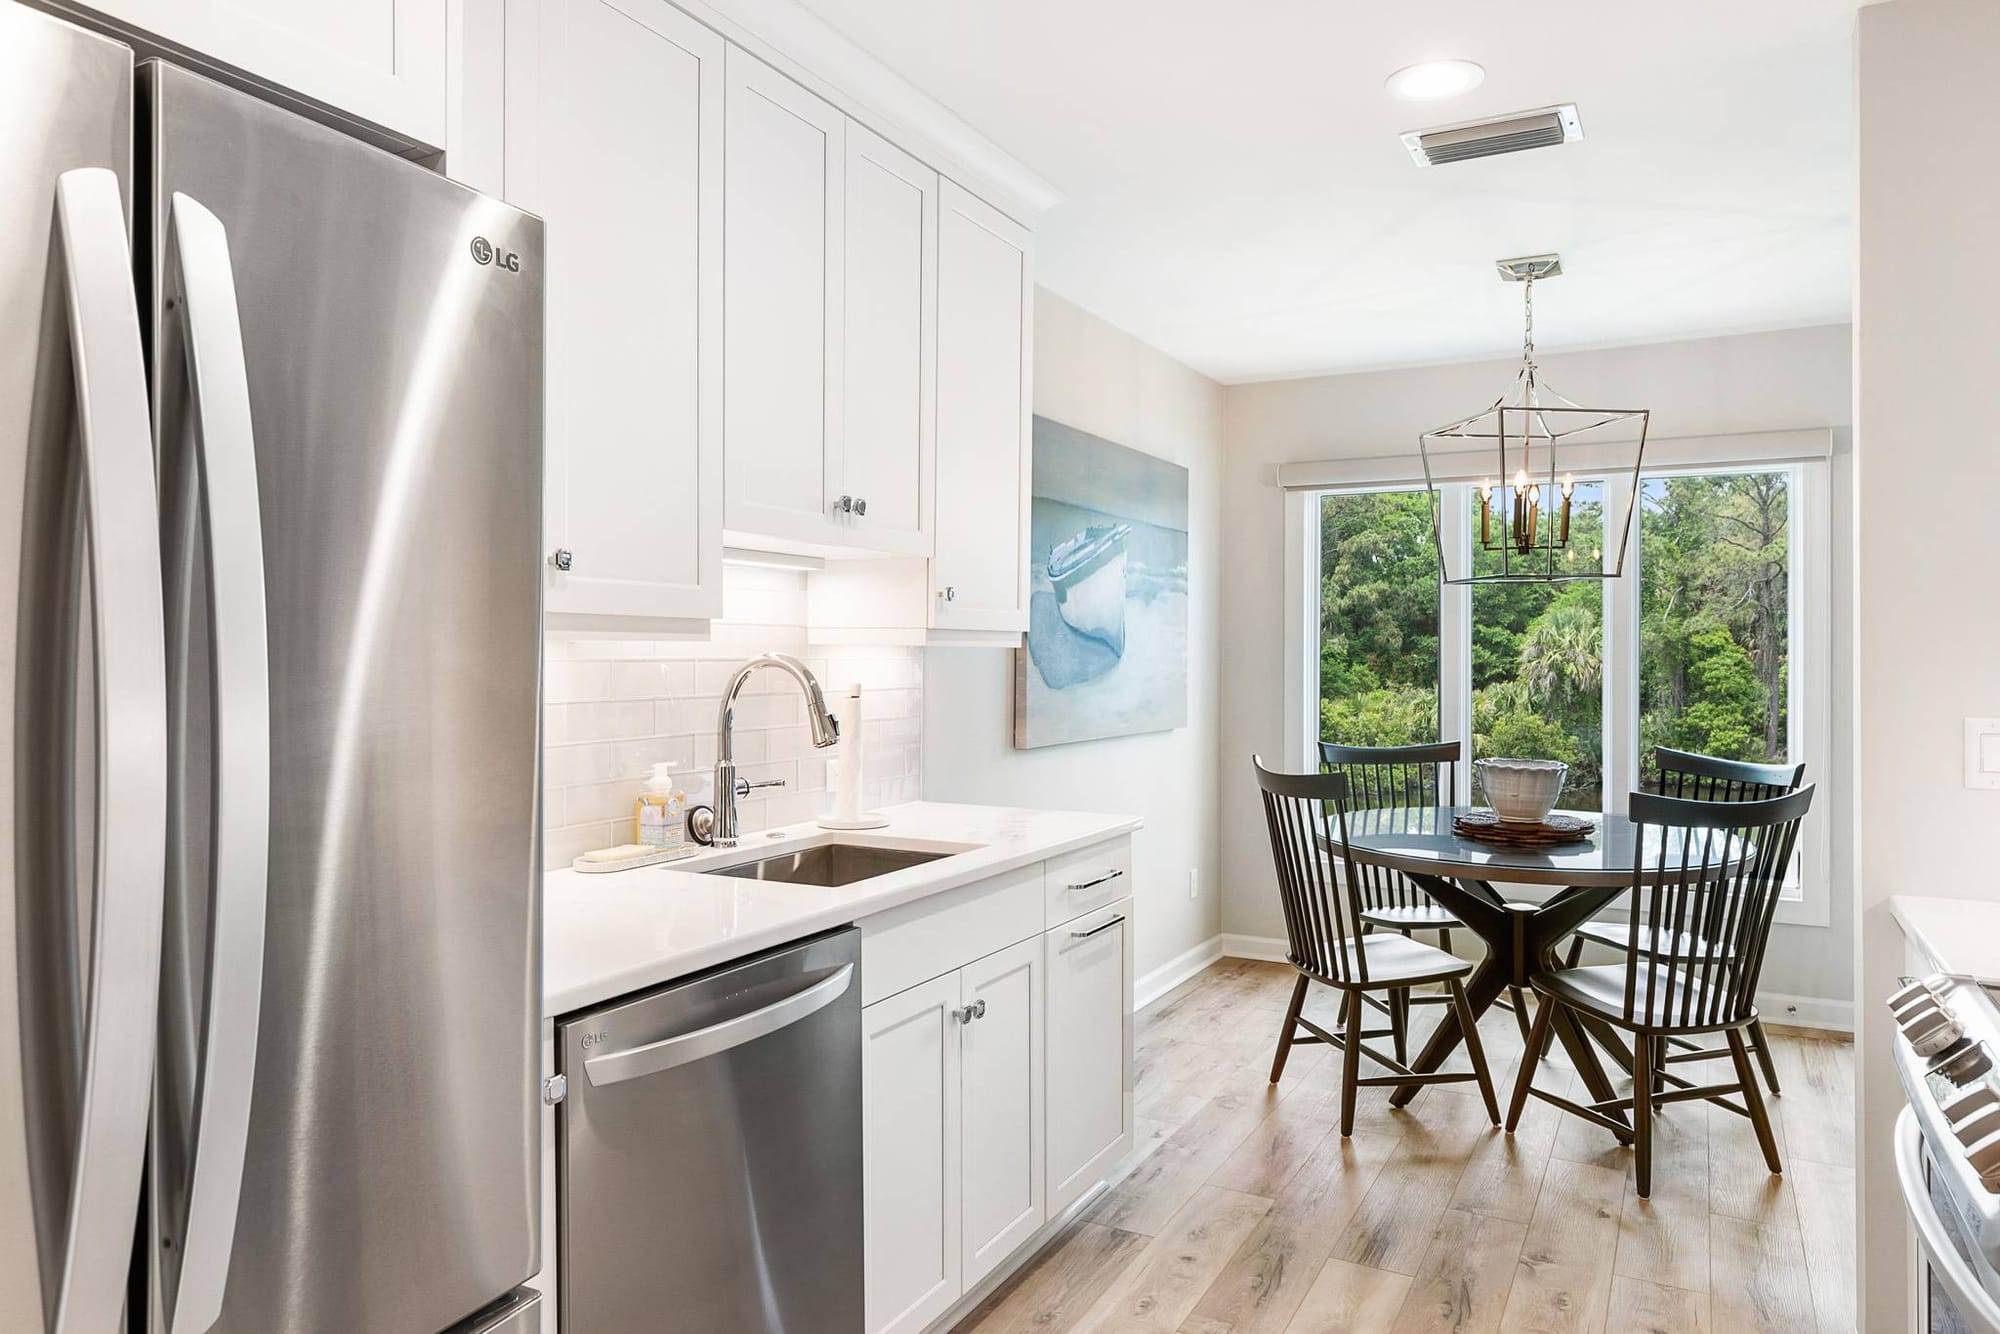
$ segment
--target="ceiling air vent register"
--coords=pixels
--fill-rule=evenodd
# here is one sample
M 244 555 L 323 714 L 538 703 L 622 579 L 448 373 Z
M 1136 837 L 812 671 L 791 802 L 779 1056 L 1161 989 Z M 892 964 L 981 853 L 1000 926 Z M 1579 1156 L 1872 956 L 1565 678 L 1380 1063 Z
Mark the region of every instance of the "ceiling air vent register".
M 1419 166 L 1437 165 L 1559 145 L 1583 137 L 1576 107 L 1572 102 L 1560 105 L 1457 124 L 1404 133 L 1400 138 Z

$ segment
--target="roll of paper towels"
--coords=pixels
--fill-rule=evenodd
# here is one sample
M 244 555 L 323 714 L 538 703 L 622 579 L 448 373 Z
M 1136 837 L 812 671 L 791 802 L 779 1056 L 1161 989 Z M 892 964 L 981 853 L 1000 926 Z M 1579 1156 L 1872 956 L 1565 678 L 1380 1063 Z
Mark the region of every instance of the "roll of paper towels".
M 837 820 L 852 821 L 859 817 L 863 741 L 862 690 L 858 682 L 845 688 L 836 712 L 840 737 L 836 753 L 832 815 Z

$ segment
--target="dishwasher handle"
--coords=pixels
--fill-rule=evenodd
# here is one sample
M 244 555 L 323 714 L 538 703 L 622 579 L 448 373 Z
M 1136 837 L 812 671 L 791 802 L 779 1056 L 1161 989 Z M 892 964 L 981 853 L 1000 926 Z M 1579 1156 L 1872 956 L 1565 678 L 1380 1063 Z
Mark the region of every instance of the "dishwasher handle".
M 845 994 L 853 980 L 854 964 L 846 963 L 826 977 L 787 996 L 735 1018 L 631 1048 L 597 1054 L 584 1060 L 585 1074 L 593 1087 L 601 1087 L 662 1072 L 720 1053 L 778 1031 L 813 1014 Z

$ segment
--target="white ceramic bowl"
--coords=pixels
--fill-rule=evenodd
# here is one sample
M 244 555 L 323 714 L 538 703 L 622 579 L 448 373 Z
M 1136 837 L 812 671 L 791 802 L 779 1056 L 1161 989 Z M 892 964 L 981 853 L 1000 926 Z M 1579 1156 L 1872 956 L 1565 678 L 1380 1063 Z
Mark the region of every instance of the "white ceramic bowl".
M 1474 767 L 1484 798 L 1502 821 L 1513 823 L 1541 823 L 1556 804 L 1567 777 L 1567 765 L 1561 761 L 1505 758 L 1487 758 L 1474 761 Z

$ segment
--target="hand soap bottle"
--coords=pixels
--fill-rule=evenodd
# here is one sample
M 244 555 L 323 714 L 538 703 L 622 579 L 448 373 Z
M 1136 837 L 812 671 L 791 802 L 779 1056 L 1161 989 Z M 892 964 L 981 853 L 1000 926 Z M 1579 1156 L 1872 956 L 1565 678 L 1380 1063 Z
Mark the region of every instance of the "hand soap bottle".
M 660 762 L 652 766 L 651 775 L 636 805 L 634 841 L 656 851 L 672 851 L 685 846 L 685 794 L 676 784 L 673 776 L 674 762 Z

